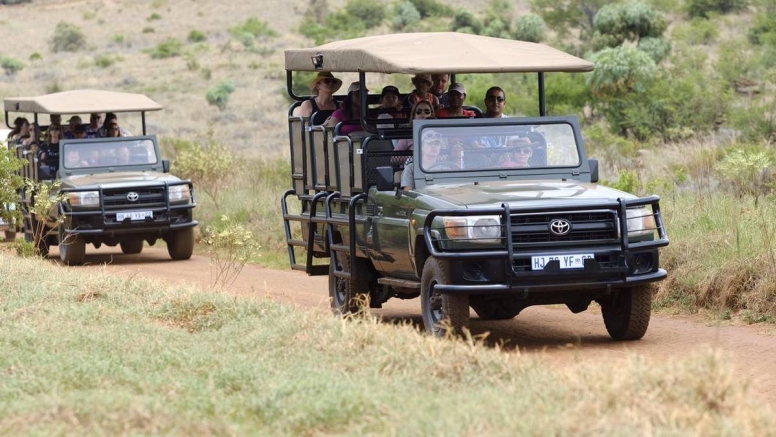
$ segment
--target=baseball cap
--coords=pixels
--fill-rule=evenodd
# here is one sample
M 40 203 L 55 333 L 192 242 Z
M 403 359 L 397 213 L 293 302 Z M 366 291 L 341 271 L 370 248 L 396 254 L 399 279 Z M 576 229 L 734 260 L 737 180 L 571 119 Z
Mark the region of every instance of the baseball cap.
M 453 83 L 449 88 L 448 92 L 453 91 L 455 91 L 461 93 L 462 95 L 466 95 L 466 91 L 464 85 L 460 83 Z

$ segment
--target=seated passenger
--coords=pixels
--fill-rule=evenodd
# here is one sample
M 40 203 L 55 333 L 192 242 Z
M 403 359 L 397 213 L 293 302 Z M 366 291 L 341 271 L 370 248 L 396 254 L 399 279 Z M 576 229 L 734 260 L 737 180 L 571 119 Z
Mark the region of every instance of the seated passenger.
M 64 135 L 63 135 L 65 139 L 71 139 L 75 137 L 74 135 L 76 126 L 81 126 L 82 122 L 81 117 L 77 115 L 73 115 L 68 121 L 68 127 L 64 129 Z
M 105 117 L 105 121 L 102 127 L 100 128 L 99 137 L 112 137 L 108 133 L 108 127 L 114 122 L 118 127 L 118 121 L 116 113 L 106 113 Z M 120 127 L 119 128 L 120 135 L 111 135 L 114 136 L 119 136 L 124 137 L 131 136 L 131 133 Z
M 39 155 L 40 165 L 45 165 L 50 167 L 51 171 L 50 175 L 52 178 L 58 169 L 59 161 L 59 144 L 62 133 L 62 128 L 57 125 L 50 125 L 46 133 L 46 138 L 39 151 Z
M 446 146 L 444 138 L 434 130 L 428 130 L 423 133 L 422 146 L 421 166 L 426 170 L 438 170 L 455 168 L 455 166 L 447 164 L 441 162 L 437 162 L 441 149 Z M 401 186 L 406 190 L 410 190 L 414 188 L 414 166 L 411 160 L 406 164 L 401 177 Z
M 87 138 L 87 126 L 83 125 L 76 125 L 72 133 L 72 138 L 79 139 L 83 139 Z
M 477 114 L 473 111 L 462 108 L 466 99 L 466 91 L 464 86 L 459 83 L 455 83 L 450 86 L 448 93 L 449 106 L 438 110 L 436 114 L 438 118 L 463 117 L 474 118 Z
M 329 72 L 319 72 L 310 85 L 310 89 L 313 97 L 305 101 L 299 106 L 294 109 L 293 115 L 300 116 L 309 117 L 320 110 L 337 110 L 337 105 L 333 97 L 334 93 L 341 88 L 342 84 L 341 80 L 335 77 Z
M 509 152 L 500 159 L 500 166 L 504 168 L 520 168 L 529 166 L 529 161 L 533 154 L 533 148 L 530 139 L 524 137 L 512 136 L 509 140 Z
M 414 106 L 414 104 L 420 101 L 427 101 L 435 108 L 439 107 L 439 99 L 429 91 L 433 83 L 431 75 L 427 74 L 417 74 L 412 78 L 412 82 L 415 88 L 407 97 L 407 106 Z
M 409 126 L 411 129 L 413 120 L 418 119 L 436 119 L 434 110 L 430 103 L 426 101 L 420 101 L 415 104 L 410 112 L 412 118 L 410 121 Z M 413 144 L 413 139 L 398 139 L 394 145 L 394 150 L 400 151 L 407 150 L 412 150 Z
M 90 116 L 90 123 L 87 125 L 86 130 L 87 138 L 99 138 L 100 123 L 102 116 L 98 113 L 91 113 Z
M 400 92 L 398 88 L 391 85 L 383 87 L 381 94 L 380 104 L 376 109 L 381 112 L 377 119 L 393 119 L 395 114 L 400 119 L 400 113 L 403 107 L 400 98 Z M 377 127 L 381 129 L 395 127 L 395 124 L 378 124 Z
M 15 142 L 17 141 L 26 135 L 27 137 L 29 134 L 29 121 L 25 118 L 21 117 L 17 117 L 14 121 L 14 125 L 12 130 L 8 134 L 6 139 Z
M 450 74 L 432 74 L 431 76 L 433 84 L 430 91 L 433 94 L 438 98 L 440 103 L 439 107 L 442 108 L 449 106 L 449 97 L 446 91 L 450 77 Z
M 122 137 L 121 129 L 116 121 L 109 123 L 107 127 L 106 128 L 106 137 Z
M 346 100 L 342 103 L 342 107 L 334 112 L 324 123 L 327 126 L 334 127 L 341 122 L 346 121 L 360 121 L 361 117 L 360 104 L 360 83 L 357 81 L 351 83 L 348 89 L 348 94 Z M 339 135 L 348 135 L 354 132 L 363 130 L 360 123 L 351 123 L 340 126 Z M 366 88 L 365 92 L 369 92 Z

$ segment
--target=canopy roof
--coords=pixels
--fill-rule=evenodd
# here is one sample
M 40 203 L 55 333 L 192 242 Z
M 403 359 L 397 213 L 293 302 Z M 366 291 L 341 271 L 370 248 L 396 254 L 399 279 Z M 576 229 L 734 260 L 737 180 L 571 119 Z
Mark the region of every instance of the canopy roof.
M 423 73 L 488 73 L 511 72 L 574 72 L 593 71 L 593 63 L 542 44 L 451 32 L 409 33 L 373 36 L 334 42 L 307 49 L 290 49 L 285 51 L 285 70 L 298 71 L 316 71 L 312 58 L 319 55 L 323 57 L 320 71 L 339 72 L 369 72 L 410 74 Z
M 12 97 L 3 99 L 5 111 L 14 112 L 25 112 L 49 114 L 71 114 L 109 112 L 128 112 L 157 111 L 163 109 L 161 105 L 144 95 L 111 91 L 93 90 L 73 90 L 33 97 Z

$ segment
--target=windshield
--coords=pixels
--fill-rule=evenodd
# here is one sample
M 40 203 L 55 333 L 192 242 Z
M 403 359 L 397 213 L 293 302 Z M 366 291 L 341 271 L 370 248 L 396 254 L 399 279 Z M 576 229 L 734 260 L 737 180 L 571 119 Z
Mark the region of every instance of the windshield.
M 158 160 L 153 142 L 148 139 L 129 139 L 118 141 L 95 141 L 87 140 L 83 142 L 64 144 L 64 169 L 78 169 L 104 167 L 115 167 L 152 164 L 156 164 Z
M 432 126 L 421 129 L 420 167 L 426 173 L 458 171 L 483 170 L 498 170 L 528 168 L 552 168 L 575 167 L 581 164 L 573 127 L 566 123 L 549 123 L 547 124 L 517 125 L 508 124 L 481 126 Z

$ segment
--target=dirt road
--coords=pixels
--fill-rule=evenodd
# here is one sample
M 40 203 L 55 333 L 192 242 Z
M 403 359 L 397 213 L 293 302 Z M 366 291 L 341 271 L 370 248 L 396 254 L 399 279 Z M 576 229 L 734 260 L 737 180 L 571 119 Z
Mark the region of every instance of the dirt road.
M 597 307 L 593 306 L 587 312 L 574 315 L 563 307 L 530 307 L 513 320 L 492 322 L 481 321 L 474 315 L 471 325 L 474 334 L 491 332 L 487 340 L 493 344 L 504 343 L 507 352 L 542 353 L 550 362 L 558 364 L 581 361 L 610 366 L 622 359 L 630 351 L 658 359 L 684 355 L 695 349 L 710 345 L 728 352 L 742 378 L 742 382 L 749 381 L 755 394 L 776 408 L 776 328 L 772 325 L 742 326 L 713 326 L 699 317 L 653 315 L 649 330 L 642 340 L 634 342 L 612 342 L 607 334 Z M 146 247 L 141 255 L 123 255 L 117 248 L 87 249 L 87 266 L 70 268 L 101 268 L 105 263 L 107 271 L 126 275 L 137 274 L 151 278 L 158 278 L 173 283 L 193 283 L 208 286 L 213 282 L 208 258 L 195 255 L 190 261 L 170 262 L 166 250 Z M 328 311 L 327 277 L 309 277 L 301 272 L 266 269 L 247 265 L 229 291 L 236 294 L 272 298 L 305 309 Z M 417 299 L 405 301 L 392 299 L 381 309 L 372 311 L 387 321 L 409 321 L 421 327 L 420 303 Z M 52 249 L 51 260 L 59 259 L 57 249 Z

